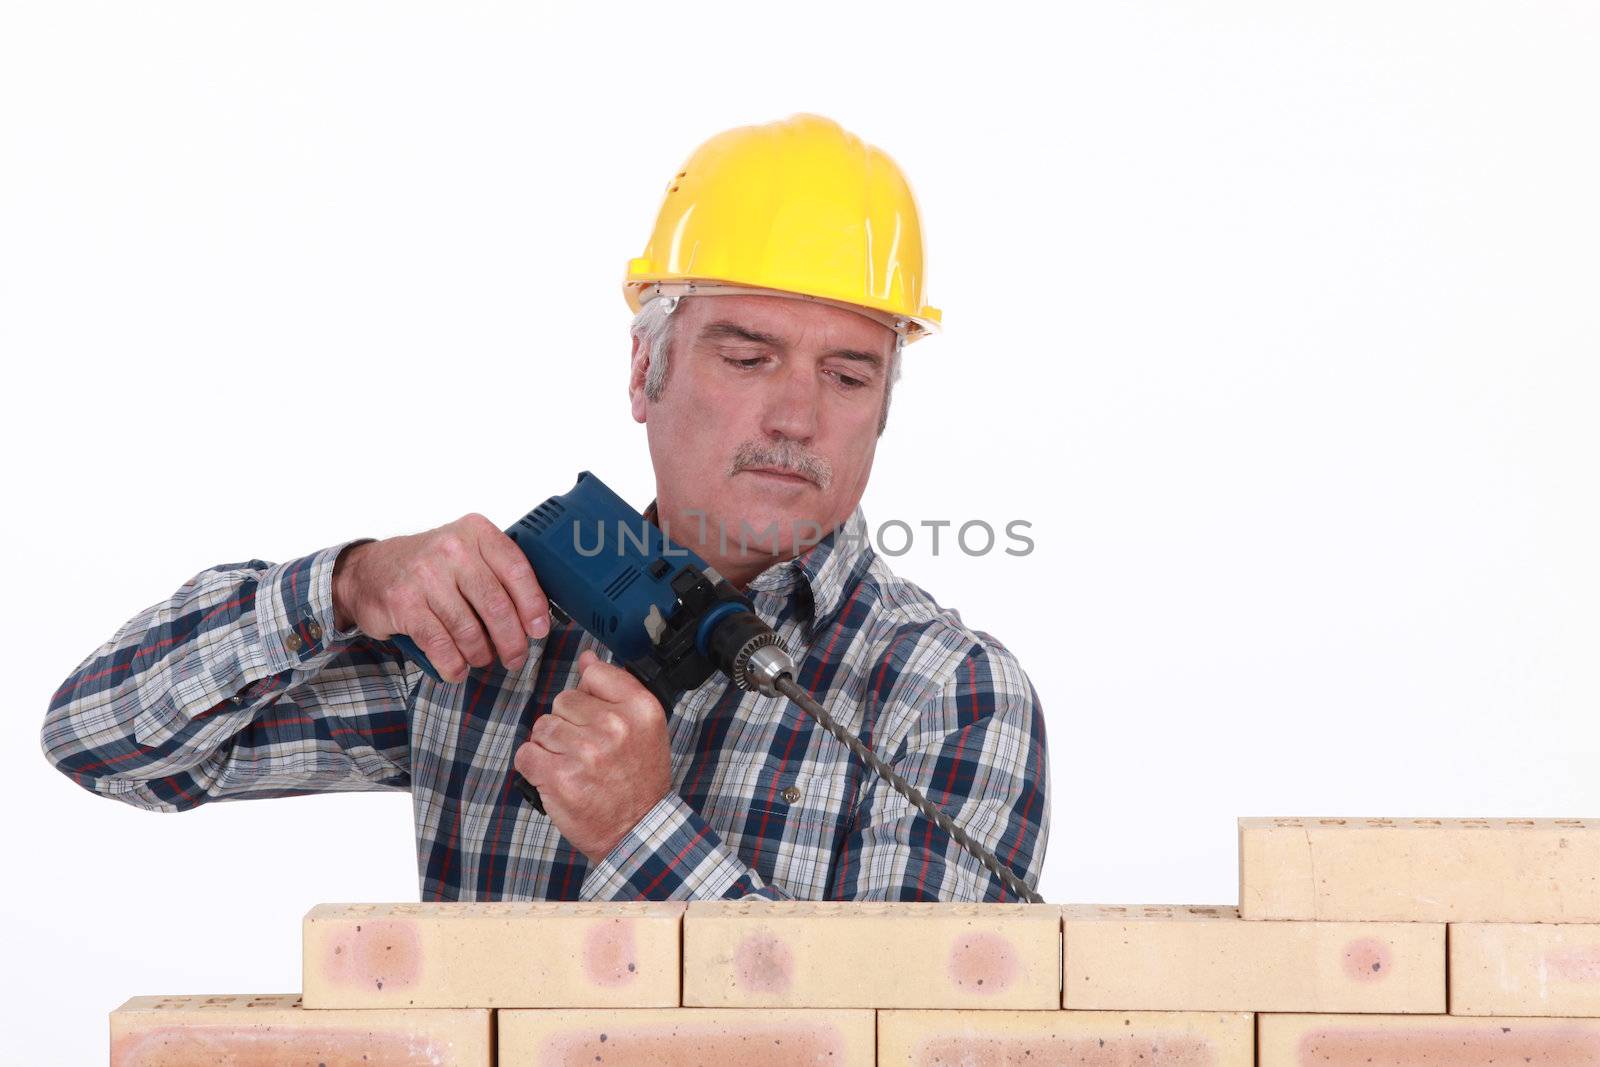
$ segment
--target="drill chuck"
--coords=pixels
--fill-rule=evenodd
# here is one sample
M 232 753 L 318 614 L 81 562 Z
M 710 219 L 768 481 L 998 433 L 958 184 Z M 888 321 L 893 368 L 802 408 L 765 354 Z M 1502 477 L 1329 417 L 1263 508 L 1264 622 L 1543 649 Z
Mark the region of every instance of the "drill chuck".
M 720 615 L 705 637 L 705 651 L 712 663 L 721 670 L 742 690 L 757 691 L 769 696 L 777 695 L 776 682 L 783 674 L 793 675 L 795 666 L 770 627 L 751 610 L 737 610 Z

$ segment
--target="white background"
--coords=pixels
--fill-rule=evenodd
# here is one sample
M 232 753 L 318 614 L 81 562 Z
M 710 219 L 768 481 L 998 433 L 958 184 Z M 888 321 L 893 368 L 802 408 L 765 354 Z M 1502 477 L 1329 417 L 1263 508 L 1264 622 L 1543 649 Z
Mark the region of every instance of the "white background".
M 888 151 L 909 173 L 925 219 L 930 300 L 947 311 L 947 332 L 912 348 L 865 503 L 867 519 L 1031 520 L 1038 550 L 1026 559 L 912 551 L 896 567 L 1018 652 L 1047 708 L 1055 806 L 1043 892 L 1051 901 L 1234 902 L 1237 815 L 1592 816 L 1598 813 L 1600 333 L 1600 8 L 1580 3 L 1263 3 L 674 5 L 54 3 L 0 6 L 0 349 L 4 355 L 5 541 L 4 894 L 7 1055 L 32 1064 L 102 1060 L 106 1012 L 130 994 L 298 989 L 299 916 L 315 902 L 417 898 L 408 796 L 326 796 L 154 816 L 90 796 L 46 765 L 37 736 L 51 692 L 126 619 L 213 563 L 293 557 L 352 536 L 412 533 L 476 509 L 506 525 L 590 467 L 641 507 L 653 493 L 642 430 L 627 417 L 624 261 L 641 251 L 666 181 L 700 141 L 729 126 L 819 111 Z

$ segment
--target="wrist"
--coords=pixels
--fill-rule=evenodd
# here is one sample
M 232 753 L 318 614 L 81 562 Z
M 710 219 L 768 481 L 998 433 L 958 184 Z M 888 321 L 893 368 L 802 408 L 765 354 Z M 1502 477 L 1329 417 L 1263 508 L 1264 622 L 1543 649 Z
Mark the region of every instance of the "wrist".
M 332 594 L 335 628 L 342 632 L 348 631 L 356 625 L 354 612 L 357 562 L 367 546 L 375 542 L 370 539 L 352 543 L 342 550 L 336 560 L 332 578 Z
M 581 849 L 592 864 L 600 864 L 613 854 L 622 843 L 638 833 L 639 828 L 664 798 L 672 792 L 669 784 L 658 799 L 652 802 L 624 825 L 616 828 L 605 838 L 598 837 L 587 843 L 588 847 Z

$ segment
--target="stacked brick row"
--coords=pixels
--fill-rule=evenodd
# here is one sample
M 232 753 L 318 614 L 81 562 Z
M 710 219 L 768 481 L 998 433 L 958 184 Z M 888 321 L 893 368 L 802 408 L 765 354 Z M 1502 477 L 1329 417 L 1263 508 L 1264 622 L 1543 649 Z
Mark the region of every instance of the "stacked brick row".
M 1062 1064 L 1089 1067 L 1568 1067 L 1600 1064 L 1600 820 L 1519 820 L 1241 819 L 1239 906 L 1153 907 L 767 902 L 320 905 L 305 918 L 302 996 L 135 998 L 112 1015 L 112 1063 L 118 1067 L 190 1067 L 197 1064 L 421 1065 L 734 1064 Z

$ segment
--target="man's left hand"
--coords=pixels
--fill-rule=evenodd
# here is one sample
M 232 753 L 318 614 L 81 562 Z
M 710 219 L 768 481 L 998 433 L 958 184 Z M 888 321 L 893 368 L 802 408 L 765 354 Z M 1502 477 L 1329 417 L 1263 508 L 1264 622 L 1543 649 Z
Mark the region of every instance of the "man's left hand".
M 636 823 L 673 788 L 665 711 L 655 697 L 625 669 L 603 661 L 592 651 L 586 650 L 579 656 L 579 686 L 556 695 L 550 711 L 535 721 L 528 741 L 517 749 L 514 767 L 539 789 L 547 813 L 566 839 L 593 862 L 601 862 Z

